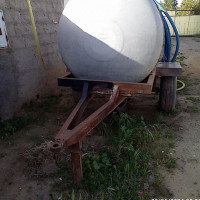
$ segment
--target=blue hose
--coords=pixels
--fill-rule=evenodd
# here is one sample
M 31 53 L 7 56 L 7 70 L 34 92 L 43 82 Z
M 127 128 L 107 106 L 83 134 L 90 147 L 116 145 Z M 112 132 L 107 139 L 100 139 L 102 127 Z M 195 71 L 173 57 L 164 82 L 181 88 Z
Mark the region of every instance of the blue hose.
M 162 59 L 162 62 L 168 62 L 170 61 L 171 49 L 171 37 L 169 27 L 165 18 L 163 14 L 163 12 L 169 21 L 175 33 L 176 39 L 176 49 L 173 57 L 171 61 L 171 62 L 175 62 L 176 58 L 178 54 L 180 44 L 179 35 L 176 27 L 172 19 L 165 9 L 155 0 L 153 0 L 158 7 L 158 8 L 160 11 L 164 26 L 165 32 L 165 46 L 164 55 Z
M 177 29 L 172 19 L 169 14 L 165 11 L 164 13 L 168 19 L 173 28 L 174 32 L 175 32 L 176 40 L 176 48 L 175 53 L 171 61 L 171 62 L 175 62 L 177 56 L 179 51 L 180 43 L 179 34 Z
M 165 35 L 165 44 L 164 55 L 161 61 L 164 62 L 168 62 L 170 61 L 171 47 L 171 40 L 170 31 L 166 20 L 162 14 L 161 15 L 164 25 Z

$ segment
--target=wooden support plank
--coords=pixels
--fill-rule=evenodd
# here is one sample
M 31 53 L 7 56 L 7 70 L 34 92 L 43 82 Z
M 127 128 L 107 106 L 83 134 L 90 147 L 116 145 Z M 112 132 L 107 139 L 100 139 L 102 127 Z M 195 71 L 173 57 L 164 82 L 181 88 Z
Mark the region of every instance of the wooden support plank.
M 156 69 L 156 75 L 159 76 L 181 76 L 182 74 L 182 68 L 180 64 L 181 63 L 175 62 L 168 62 L 164 63 L 158 63 L 158 65 Z

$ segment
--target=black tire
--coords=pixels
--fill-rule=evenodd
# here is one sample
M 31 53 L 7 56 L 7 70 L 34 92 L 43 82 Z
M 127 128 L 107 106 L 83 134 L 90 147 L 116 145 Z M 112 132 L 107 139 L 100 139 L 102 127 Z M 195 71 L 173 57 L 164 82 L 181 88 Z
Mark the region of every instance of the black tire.
M 177 81 L 177 77 L 167 76 L 163 76 L 162 78 L 161 76 L 160 88 L 159 105 L 159 109 L 162 111 L 166 112 L 170 112 L 174 110 L 176 102 L 176 97 Z

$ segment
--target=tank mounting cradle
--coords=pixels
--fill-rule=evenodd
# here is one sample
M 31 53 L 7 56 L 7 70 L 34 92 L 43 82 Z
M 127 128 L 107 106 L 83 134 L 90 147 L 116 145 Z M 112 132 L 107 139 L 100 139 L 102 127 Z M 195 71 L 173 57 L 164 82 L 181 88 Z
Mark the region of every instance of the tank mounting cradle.
M 155 78 L 157 73 L 168 76 L 173 76 L 173 74 L 178 75 L 172 72 L 178 71 L 176 67 L 169 65 L 162 68 L 162 66 L 158 69 L 159 64 L 149 75 L 143 82 L 139 83 L 132 83 L 122 82 L 108 81 L 94 80 L 74 78 L 71 74 L 63 78 L 58 79 L 58 86 L 70 87 L 74 90 L 78 91 L 82 91 L 82 96 L 78 103 L 62 127 L 58 133 L 55 138 L 55 142 L 51 145 L 51 150 L 56 153 L 60 151 L 64 147 L 68 147 L 71 153 L 71 157 L 73 170 L 73 180 L 75 184 L 79 184 L 83 177 L 82 167 L 81 144 L 81 140 L 104 119 L 116 108 L 123 102 L 126 98 L 134 96 L 134 94 L 151 94 L 154 83 Z M 81 122 L 80 121 L 83 114 L 87 106 L 90 99 L 94 94 L 110 95 L 110 97 L 108 101 L 89 116 Z M 169 70 L 165 70 L 168 66 Z

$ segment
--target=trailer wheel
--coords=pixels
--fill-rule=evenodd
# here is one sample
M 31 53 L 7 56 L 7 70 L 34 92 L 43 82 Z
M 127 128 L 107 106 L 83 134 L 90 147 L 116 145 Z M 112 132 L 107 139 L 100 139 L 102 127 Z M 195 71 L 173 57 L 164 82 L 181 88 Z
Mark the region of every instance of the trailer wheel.
M 161 111 L 170 112 L 175 108 L 176 98 L 177 81 L 177 77 L 169 76 L 163 76 L 161 77 L 160 88 L 159 105 L 159 107 Z

